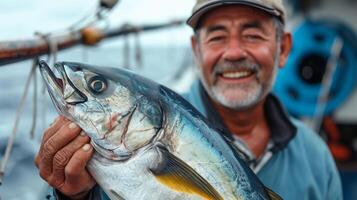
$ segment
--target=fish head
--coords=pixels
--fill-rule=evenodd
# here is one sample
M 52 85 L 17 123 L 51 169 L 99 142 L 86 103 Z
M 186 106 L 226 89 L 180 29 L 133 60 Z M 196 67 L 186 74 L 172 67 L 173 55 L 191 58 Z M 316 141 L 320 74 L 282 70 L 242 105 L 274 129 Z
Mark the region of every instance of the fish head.
M 40 72 L 45 82 L 50 96 L 58 112 L 79 125 L 87 135 L 91 138 L 91 142 L 98 153 L 109 159 L 116 160 L 124 160 L 128 159 L 138 150 L 149 146 L 158 137 L 163 121 L 163 113 L 158 101 L 151 99 L 157 96 L 150 91 L 148 84 L 141 84 L 139 79 L 132 74 L 125 70 L 104 68 L 102 69 L 79 63 L 63 62 L 56 63 L 54 72 L 44 61 L 40 61 Z

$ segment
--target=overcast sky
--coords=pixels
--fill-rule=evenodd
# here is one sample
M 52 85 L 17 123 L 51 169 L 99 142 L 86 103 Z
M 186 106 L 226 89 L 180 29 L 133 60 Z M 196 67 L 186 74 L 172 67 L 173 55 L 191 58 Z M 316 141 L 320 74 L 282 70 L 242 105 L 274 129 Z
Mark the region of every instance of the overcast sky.
M 46 32 L 66 28 L 86 15 L 94 10 L 98 4 L 99 0 L 63 0 L 59 1 L 51 0 L 0 0 L 0 18 L 1 24 L 0 41 L 11 39 L 15 39 L 32 37 L 35 31 Z M 111 25 L 120 25 L 124 23 L 142 24 L 145 23 L 157 23 L 170 21 L 174 19 L 184 19 L 188 17 L 195 0 L 119 0 L 119 2 L 113 10 L 110 17 Z M 185 36 L 191 34 L 189 27 L 182 27 L 179 31 Z

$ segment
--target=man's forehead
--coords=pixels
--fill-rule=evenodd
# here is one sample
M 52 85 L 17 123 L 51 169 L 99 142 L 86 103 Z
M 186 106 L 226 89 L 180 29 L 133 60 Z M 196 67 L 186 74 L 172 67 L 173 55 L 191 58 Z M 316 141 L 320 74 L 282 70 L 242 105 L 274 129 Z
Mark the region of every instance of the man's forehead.
M 232 5 L 230 6 L 223 6 L 215 9 L 209 12 L 203 16 L 200 23 L 201 23 L 201 27 L 205 26 L 209 26 L 216 23 L 227 23 L 239 20 L 239 21 L 246 22 L 259 21 L 262 23 L 268 22 L 272 21 L 272 16 L 258 9 L 247 6 L 237 5 Z

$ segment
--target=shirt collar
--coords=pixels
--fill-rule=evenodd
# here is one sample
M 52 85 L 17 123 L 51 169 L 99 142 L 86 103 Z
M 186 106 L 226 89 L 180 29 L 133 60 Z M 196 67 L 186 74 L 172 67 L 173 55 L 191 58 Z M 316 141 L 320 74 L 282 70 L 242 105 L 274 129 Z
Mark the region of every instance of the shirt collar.
M 291 140 L 296 135 L 297 129 L 292 123 L 283 107 L 277 98 L 273 94 L 269 94 L 264 105 L 264 110 L 266 117 L 268 121 L 269 128 L 271 132 L 271 136 L 272 146 L 271 151 L 274 153 L 284 148 Z M 214 124 L 224 135 L 226 137 L 231 140 L 234 140 L 228 129 L 225 125 L 218 112 L 214 108 L 207 93 L 200 82 L 199 89 L 200 97 L 202 100 L 207 116 L 209 123 Z

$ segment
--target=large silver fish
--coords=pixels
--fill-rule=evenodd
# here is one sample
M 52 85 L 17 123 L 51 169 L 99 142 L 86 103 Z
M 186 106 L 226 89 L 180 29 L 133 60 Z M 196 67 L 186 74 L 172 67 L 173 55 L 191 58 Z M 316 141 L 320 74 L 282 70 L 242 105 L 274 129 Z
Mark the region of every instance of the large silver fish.
M 266 189 L 244 162 L 232 148 L 216 130 L 206 123 L 205 119 L 187 102 L 181 97 L 169 89 L 152 81 L 121 69 L 95 67 L 79 63 L 61 62 L 55 64 L 56 72 L 52 72 L 46 63 L 41 60 L 40 70 L 48 89 L 50 95 L 59 113 L 77 123 L 90 137 L 96 152 L 87 167 L 92 175 L 101 187 L 112 200 L 147 200 L 156 199 L 171 200 L 186 199 L 190 200 L 203 199 L 213 200 L 264 199 L 281 199 L 276 194 Z

